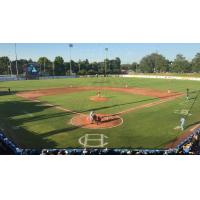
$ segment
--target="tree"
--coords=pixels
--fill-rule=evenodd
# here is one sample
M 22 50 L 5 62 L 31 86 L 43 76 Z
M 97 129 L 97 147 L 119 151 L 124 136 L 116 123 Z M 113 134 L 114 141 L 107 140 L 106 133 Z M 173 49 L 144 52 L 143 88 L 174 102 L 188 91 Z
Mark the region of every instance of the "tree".
M 106 60 L 107 68 L 106 73 L 109 74 L 109 73 L 113 74 L 117 74 L 121 73 L 121 61 L 119 57 L 116 57 L 116 58 L 112 60 L 108 60 L 108 59 Z
M 146 56 L 142 58 L 142 60 L 140 62 L 140 70 L 143 72 L 151 73 L 158 72 L 165 72 L 169 70 L 169 62 L 165 57 L 160 54 L 154 53 L 151 54 Z
M 162 73 L 160 72 L 165 72 L 169 71 L 169 61 L 163 56 L 159 54 L 152 54 L 153 58 L 154 56 L 155 68 L 155 72 L 157 72 Z
M 54 61 L 55 69 L 55 75 L 66 75 L 66 69 L 64 64 L 64 60 L 61 56 L 57 56 L 57 58 L 56 56 Z
M 190 72 L 191 70 L 191 66 L 190 64 L 182 54 L 177 54 L 175 59 L 172 63 L 172 72 L 183 73 Z
M 200 53 L 197 53 L 193 59 L 192 60 L 192 72 L 200 72 Z
M 46 57 L 40 57 L 37 62 L 40 66 L 40 71 L 44 73 L 51 74 L 52 74 L 52 64 L 50 60 Z
M 95 73 L 96 74 L 100 73 L 99 72 L 98 67 L 99 66 L 97 62 L 93 62 L 91 63 L 90 64 L 90 69 L 92 69 Z
M 74 62 L 76 61 L 71 60 L 72 69 L 72 73 L 78 73 L 79 69 L 78 63 Z
M 119 57 L 116 57 L 115 60 L 115 65 L 114 70 L 117 72 L 121 73 L 121 61 Z
M 136 72 L 137 72 L 137 70 L 139 66 L 137 62 L 133 62 L 131 65 L 130 69 L 128 70 L 132 70 Z
M 5 74 L 3 75 L 8 74 L 8 66 L 10 65 L 10 61 L 8 57 L 6 56 L 2 56 L 4 57 L 0 57 L 0 74 Z

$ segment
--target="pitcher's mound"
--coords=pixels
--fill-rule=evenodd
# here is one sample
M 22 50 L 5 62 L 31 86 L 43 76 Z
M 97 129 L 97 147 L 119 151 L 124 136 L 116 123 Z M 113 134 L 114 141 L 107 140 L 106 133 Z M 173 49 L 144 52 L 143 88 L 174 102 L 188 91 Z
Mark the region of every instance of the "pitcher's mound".
M 82 127 L 80 128 L 97 129 L 103 129 L 116 127 L 122 124 L 123 123 L 123 119 L 119 116 L 114 116 L 102 114 L 98 114 L 98 116 L 100 116 L 102 120 L 98 124 L 95 122 L 91 123 L 88 115 L 81 115 L 79 114 L 75 116 L 71 119 L 71 124 L 75 126 Z
M 108 98 L 104 97 L 99 96 L 101 97 L 97 96 L 92 96 L 91 95 L 90 100 L 98 102 L 101 102 L 108 101 Z

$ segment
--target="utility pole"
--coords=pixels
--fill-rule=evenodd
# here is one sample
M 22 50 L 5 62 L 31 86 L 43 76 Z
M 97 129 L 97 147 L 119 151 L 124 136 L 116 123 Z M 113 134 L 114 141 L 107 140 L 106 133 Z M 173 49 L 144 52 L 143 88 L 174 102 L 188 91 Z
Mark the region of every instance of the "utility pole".
M 16 65 L 16 74 L 18 79 L 18 73 L 19 75 L 18 70 L 18 66 L 17 59 L 17 55 L 16 42 L 15 45 L 15 51 Z
M 105 60 L 105 66 L 104 73 L 104 77 L 106 77 L 107 65 L 108 54 L 107 56 L 108 52 L 108 48 L 105 48 L 106 57 Z
M 73 44 L 69 44 L 69 48 L 70 60 L 70 77 L 72 73 L 72 68 L 71 55 L 71 49 L 73 46 Z
M 8 68 L 10 72 L 10 76 L 12 76 L 12 70 L 11 61 L 9 61 L 8 66 Z
M 53 78 L 55 75 L 55 67 L 54 60 L 52 64 L 53 72 Z
M 81 61 L 79 59 L 79 65 L 78 63 L 79 67 L 79 71 L 80 73 L 81 65 Z
M 45 69 L 45 57 L 44 60 L 44 74 L 46 70 Z

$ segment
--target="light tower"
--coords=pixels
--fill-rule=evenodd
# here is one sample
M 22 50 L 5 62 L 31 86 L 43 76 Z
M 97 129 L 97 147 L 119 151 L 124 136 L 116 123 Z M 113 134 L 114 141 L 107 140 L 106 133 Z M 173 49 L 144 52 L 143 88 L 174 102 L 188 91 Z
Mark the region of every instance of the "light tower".
M 10 72 L 10 76 L 12 76 L 12 68 L 11 61 L 9 61 L 8 65 L 8 69 Z
M 52 64 L 53 72 L 53 78 L 55 75 L 55 64 L 53 60 Z
M 43 62 L 44 60 L 44 74 L 46 71 L 46 67 L 45 56 Z
M 108 48 L 105 48 L 105 54 L 106 58 L 105 59 L 105 63 L 104 76 L 106 77 L 107 68 L 107 64 L 108 54 Z
M 16 66 L 15 64 L 16 68 L 16 74 L 18 78 L 18 68 L 17 57 L 17 53 L 16 42 L 14 46 L 15 46 L 15 54 L 16 62 L 15 60 Z

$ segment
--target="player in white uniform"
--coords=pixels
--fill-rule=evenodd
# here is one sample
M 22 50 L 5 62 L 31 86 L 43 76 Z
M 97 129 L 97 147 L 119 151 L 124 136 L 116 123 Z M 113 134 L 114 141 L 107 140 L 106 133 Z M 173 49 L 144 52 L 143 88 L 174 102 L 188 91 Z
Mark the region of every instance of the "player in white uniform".
M 184 129 L 185 121 L 186 121 L 184 117 L 181 117 L 180 122 L 180 127 L 183 132 Z
M 94 118 L 93 120 L 94 112 L 92 110 L 89 115 L 89 116 L 90 123 L 94 123 L 93 122 Z

